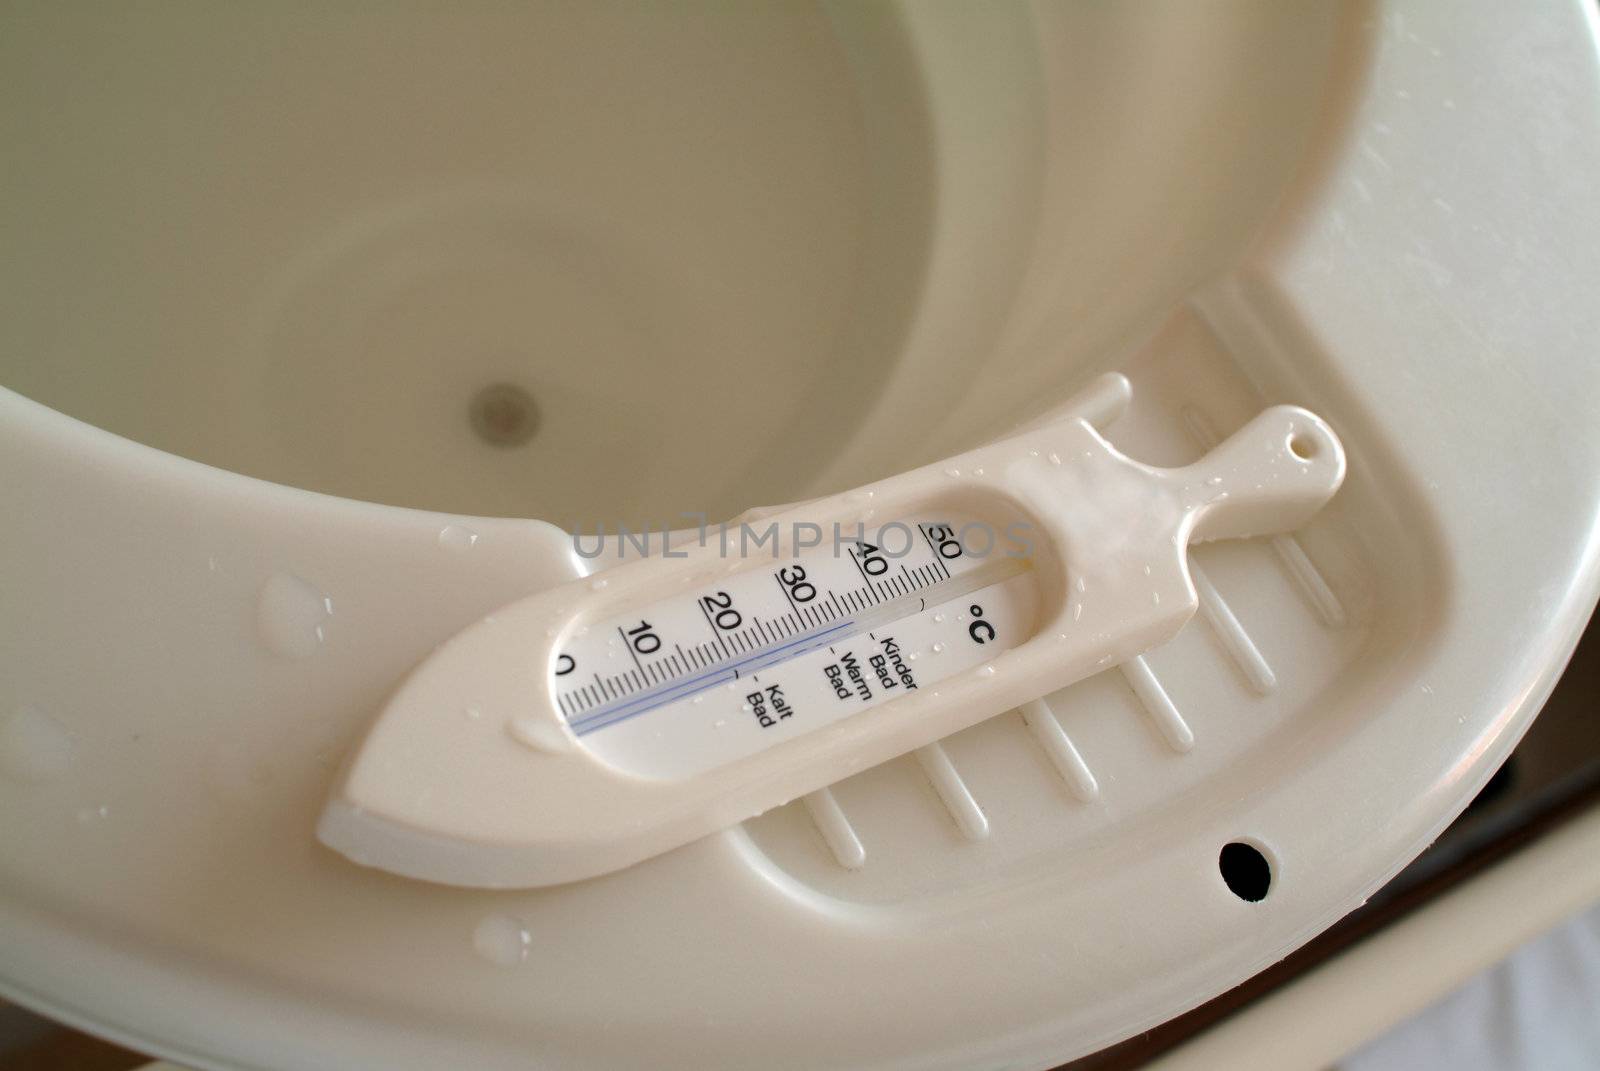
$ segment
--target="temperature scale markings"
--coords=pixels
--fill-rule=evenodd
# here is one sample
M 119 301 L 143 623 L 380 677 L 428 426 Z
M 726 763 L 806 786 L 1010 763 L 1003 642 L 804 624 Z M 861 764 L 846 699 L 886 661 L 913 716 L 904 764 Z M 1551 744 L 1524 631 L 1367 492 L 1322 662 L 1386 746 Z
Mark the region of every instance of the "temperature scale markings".
M 867 613 L 801 632 L 797 637 L 763 647 L 754 645 L 755 627 L 727 635 L 744 648 L 745 653 L 686 677 L 658 679 L 658 684 L 631 696 L 605 701 L 592 686 L 578 691 L 579 703 L 563 705 L 573 732 L 582 735 L 688 697 L 705 690 L 799 656 L 826 645 L 829 640 L 863 631 L 870 639 L 877 623 L 920 612 L 928 606 L 927 594 L 951 599 L 966 591 L 996 583 L 1027 568 L 1023 561 L 1010 560 L 975 569 L 941 583 L 952 590 L 940 592 L 934 584 L 920 594 L 909 593 Z M 792 627 L 792 618 L 804 623 L 804 617 L 785 615 L 780 620 Z M 657 671 L 657 663 L 652 662 L 649 669 Z M 600 702 L 600 709 L 588 709 Z M 753 618 L 754 627 L 762 624 Z M 715 627 L 708 615 L 708 625 Z
M 696 604 L 701 611 L 711 631 L 716 642 L 722 649 L 725 658 L 732 657 L 726 642 L 718 630 L 708 610 L 703 602 L 697 600 Z
M 624 646 L 628 651 L 636 666 L 642 671 L 643 668 L 632 645 L 623 629 L 619 626 L 617 629 L 618 635 L 622 638 Z
M 866 572 L 857 554 L 854 550 L 850 550 L 845 553 L 851 561 L 866 583 L 870 584 L 871 579 Z
M 783 580 L 780 572 L 771 574 L 790 606 L 792 611 L 798 612 L 798 606 L 794 601 L 792 593 Z
M 918 528 L 933 555 L 933 561 L 943 579 L 949 579 L 951 575 L 938 546 L 929 534 L 926 525 L 918 524 Z
M 630 654 L 643 672 L 631 671 L 626 675 L 609 678 L 605 683 L 596 675 L 596 684 L 603 688 L 586 687 L 560 697 L 562 709 L 570 718 L 582 714 L 598 704 L 616 702 L 628 694 L 660 685 L 668 685 L 687 674 L 707 669 L 719 661 L 709 644 L 692 645 L 686 652 L 680 644 L 673 644 L 678 654 L 643 663 L 629 644 Z M 753 617 L 751 627 L 737 632 L 724 633 L 717 629 L 716 642 L 725 649 L 732 643 L 740 655 L 753 656 L 798 634 L 804 636 L 808 622 L 816 627 L 837 616 L 833 611 L 805 613 L 798 610 L 768 623 Z
M 781 653 L 786 659 L 804 652 L 794 649 L 853 624 L 852 618 L 953 578 L 948 567 L 938 554 L 938 546 L 923 525 L 918 527 L 934 556 L 932 562 L 912 568 L 899 564 L 899 575 L 878 579 L 868 574 L 857 551 L 846 551 L 864 584 L 844 591 L 824 586 L 825 602 L 796 603 L 791 588 L 773 574 L 792 611 L 765 621 L 752 615 L 746 628 L 728 632 L 718 628 L 709 608 L 700 599 L 696 602 L 712 634 L 711 641 L 685 647 L 675 643 L 674 652 L 644 661 L 623 628 L 616 629 L 637 668 L 605 678 L 596 675 L 594 684 L 571 689 L 559 696 L 560 706 L 577 732 L 580 723 L 588 731 L 601 726 L 591 721 L 603 717 L 605 725 L 641 711 L 630 711 L 634 704 L 648 702 L 651 707 L 670 701 L 667 695 L 692 684 L 695 691 L 738 675 L 750 663 L 769 664 L 768 657 Z M 926 599 L 918 599 L 919 608 L 926 608 Z M 720 680 L 705 683 L 713 675 Z
M 827 639 L 850 627 L 854 623 L 846 620 L 820 632 L 808 635 L 695 676 L 571 719 L 569 724 L 575 734 L 584 735 L 614 723 L 740 677 L 742 671 L 758 670 L 777 661 L 783 661 L 822 645 Z

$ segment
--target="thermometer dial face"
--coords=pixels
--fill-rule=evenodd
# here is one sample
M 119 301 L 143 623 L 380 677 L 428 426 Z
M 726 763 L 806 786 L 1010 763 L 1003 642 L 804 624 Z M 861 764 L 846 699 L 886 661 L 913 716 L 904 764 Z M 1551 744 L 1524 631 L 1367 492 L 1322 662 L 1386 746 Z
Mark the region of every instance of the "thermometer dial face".
M 551 670 L 553 695 L 571 730 L 594 755 L 620 771 L 646 777 L 681 778 L 728 763 L 982 664 L 1031 636 L 1039 598 L 1026 546 L 966 517 L 928 515 L 847 532 L 793 558 L 763 560 L 747 546 L 729 548 L 744 564 L 725 578 L 611 618 L 579 623 L 564 639 Z

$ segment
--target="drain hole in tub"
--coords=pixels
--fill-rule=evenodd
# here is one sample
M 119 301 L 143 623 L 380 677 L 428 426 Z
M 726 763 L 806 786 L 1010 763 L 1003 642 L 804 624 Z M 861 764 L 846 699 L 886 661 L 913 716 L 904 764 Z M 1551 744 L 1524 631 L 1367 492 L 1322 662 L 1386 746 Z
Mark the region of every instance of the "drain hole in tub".
M 474 395 L 469 406 L 469 419 L 475 434 L 483 441 L 493 446 L 510 448 L 524 444 L 536 434 L 540 423 L 540 414 L 537 404 L 529 393 L 516 385 L 505 383 L 496 383 L 483 388 Z
M 1291 435 L 1288 444 L 1289 451 L 1296 457 L 1302 460 L 1312 460 L 1319 453 L 1319 445 L 1316 439 L 1308 435 L 1298 433 Z
M 1249 844 L 1237 841 L 1226 844 L 1219 854 L 1218 864 L 1221 875 L 1228 888 L 1241 899 L 1250 902 L 1260 902 L 1267 896 L 1272 879 L 1271 867 L 1267 859 L 1259 849 Z

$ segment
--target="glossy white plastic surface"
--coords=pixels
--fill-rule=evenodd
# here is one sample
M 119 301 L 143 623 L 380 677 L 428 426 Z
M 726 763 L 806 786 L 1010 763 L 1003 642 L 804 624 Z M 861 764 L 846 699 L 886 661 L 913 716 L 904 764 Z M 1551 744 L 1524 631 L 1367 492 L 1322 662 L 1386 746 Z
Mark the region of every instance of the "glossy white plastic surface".
M 1237 983 L 1357 905 L 1437 834 L 1507 755 L 1550 687 L 1595 601 L 1600 480 L 1597 277 L 1600 273 L 1600 86 L 1589 2 L 1352 4 L 741 6 L 696 20 L 597 4 L 393 13 L 210 5 L 21 4 L 0 36 L 0 127 L 9 150 L 0 226 L 0 469 L 8 521 L 0 564 L 0 987 L 26 1003 L 197 1067 L 1047 1067 L 1144 1029 Z M 1349 467 L 1339 495 L 1291 538 L 1211 543 L 1189 551 L 1199 612 L 1171 641 L 1127 663 L 622 872 L 538 891 L 452 889 L 353 866 L 313 836 L 340 769 L 401 679 L 435 647 L 499 607 L 592 571 L 559 528 L 502 514 L 592 525 L 825 496 L 998 440 L 1113 367 L 1127 370 L 1134 401 L 1102 433 L 1125 456 L 1181 468 L 1269 405 L 1301 404 L 1338 429 Z M 525 385 L 545 418 L 525 450 L 479 444 L 465 415 L 475 391 L 500 381 Z M 1265 900 L 1239 900 L 1218 873 L 1220 847 L 1253 843 L 1272 867 Z
M 356 756 L 319 826 L 323 841 L 363 864 L 448 884 L 506 887 L 556 884 L 613 871 L 723 829 L 1067 686 L 1109 665 L 1125 662 L 1174 636 L 1199 606 L 1186 563 L 1189 542 L 1292 532 L 1323 506 L 1345 477 L 1344 451 L 1327 424 L 1301 408 L 1282 406 L 1267 410 L 1196 463 L 1181 469 L 1156 469 L 1128 460 L 1081 418 L 1049 425 L 908 473 L 772 516 L 778 535 L 772 552 L 729 560 L 718 541 L 618 566 L 601 582 L 576 581 L 501 608 L 444 644 L 398 688 Z M 938 516 L 939 509 L 982 519 L 994 534 L 1017 523 L 1030 533 L 1030 569 L 1016 584 L 1033 584 L 1038 609 L 1015 625 L 1027 638 L 955 676 L 929 682 L 887 704 L 819 725 L 820 702 L 781 727 L 744 721 L 724 733 L 785 734 L 762 749 L 684 777 L 647 778 L 608 762 L 576 737 L 556 701 L 549 673 L 570 630 L 787 561 L 804 549 L 806 532 L 850 529 L 870 519 Z M 682 714 L 653 730 L 657 748 L 674 748 L 671 734 L 687 732 Z M 936 662 L 941 650 L 908 644 L 907 658 Z

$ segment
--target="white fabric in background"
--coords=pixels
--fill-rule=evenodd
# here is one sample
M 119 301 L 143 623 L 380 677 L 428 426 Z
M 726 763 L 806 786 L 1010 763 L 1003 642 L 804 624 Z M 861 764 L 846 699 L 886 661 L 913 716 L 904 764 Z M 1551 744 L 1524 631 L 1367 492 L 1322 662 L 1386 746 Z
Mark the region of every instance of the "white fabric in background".
M 1344 1071 L 1600 1071 L 1600 910 L 1598 906 L 1528 944 L 1431 1007 L 1341 1061 Z M 1506 911 L 1516 911 L 1516 904 L 1506 904 Z

